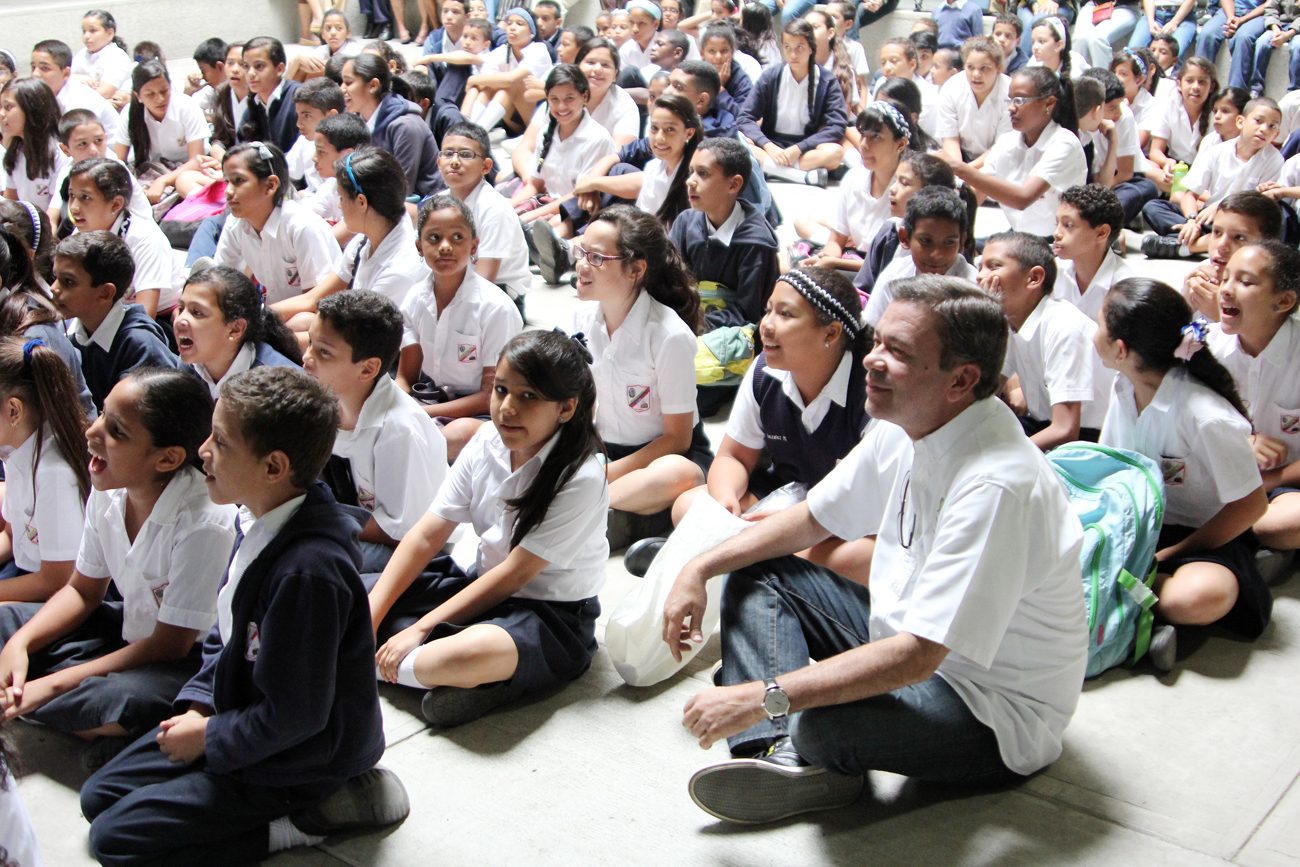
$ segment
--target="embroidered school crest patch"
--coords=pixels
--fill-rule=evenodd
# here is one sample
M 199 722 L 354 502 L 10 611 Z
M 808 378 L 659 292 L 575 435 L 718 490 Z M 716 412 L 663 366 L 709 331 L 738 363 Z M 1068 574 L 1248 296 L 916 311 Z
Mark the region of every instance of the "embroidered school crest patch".
M 295 266 L 289 266 L 285 268 L 286 280 L 291 287 L 299 287 L 301 283 L 300 273 L 298 268 Z
M 1161 464 L 1165 484 L 1169 486 L 1178 486 L 1184 484 L 1185 480 L 1186 464 L 1185 459 L 1162 457 Z
M 161 607 L 162 602 L 165 589 L 169 586 L 169 582 L 164 582 L 164 583 L 156 587 L 151 588 L 151 592 L 156 604 Z
M 461 363 L 474 363 L 478 360 L 477 346 L 473 344 L 458 344 L 458 361 Z
M 640 413 L 648 411 L 649 407 L 651 390 L 650 386 L 638 385 L 629 385 L 627 388 L 627 399 L 629 407 L 634 411 Z
M 39 534 L 37 528 L 31 524 L 25 524 L 24 529 L 26 537 L 31 543 L 36 544 L 39 542 Z
M 358 486 L 357 491 L 358 502 L 360 506 L 370 511 L 374 510 L 376 503 L 375 494 L 367 490 L 362 487 Z
M 247 641 L 244 656 L 247 661 L 256 661 L 260 650 L 260 636 L 258 624 L 250 621 L 247 625 Z
M 1300 434 L 1300 416 L 1285 414 L 1281 414 L 1280 419 L 1280 423 L 1281 431 L 1286 434 Z

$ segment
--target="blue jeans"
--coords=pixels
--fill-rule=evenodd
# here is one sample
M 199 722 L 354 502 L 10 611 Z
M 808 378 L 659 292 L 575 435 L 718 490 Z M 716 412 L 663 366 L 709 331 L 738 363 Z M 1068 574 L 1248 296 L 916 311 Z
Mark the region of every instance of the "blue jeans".
M 1114 54 L 1113 46 L 1126 44 L 1143 16 L 1137 6 L 1115 5 L 1111 17 L 1096 24 L 1092 23 L 1090 10 L 1084 7 L 1084 15 L 1074 32 L 1074 47 L 1096 67 L 1107 69 Z
M 815 5 L 816 0 L 787 0 L 782 11 L 782 25 L 802 16 Z
M 1254 49 L 1256 41 L 1265 30 L 1264 16 L 1259 16 L 1240 26 L 1229 41 L 1229 48 L 1232 55 L 1232 61 L 1227 85 L 1247 89 L 1250 65 L 1254 62 Z M 1225 39 L 1224 32 L 1226 17 L 1221 9 L 1201 28 L 1197 43 L 1197 54 L 1207 58 L 1214 63 Z
M 200 223 L 193 237 L 186 256 L 185 265 L 187 269 L 193 266 L 194 262 L 203 257 L 214 258 L 220 236 L 229 212 L 223 213 L 205 218 Z
M 1192 13 L 1177 26 L 1173 34 L 1179 45 L 1180 60 L 1184 60 L 1190 55 L 1195 44 L 1197 31 L 1195 17 Z M 1129 42 L 1129 47 L 1148 47 L 1151 43 L 1154 37 L 1144 15 L 1138 23 Z M 1172 7 L 1156 7 L 1156 22 L 1162 26 L 1173 19 L 1176 9 Z
M 1024 32 L 1022 37 L 1021 48 L 1027 57 L 1032 58 L 1032 31 L 1033 23 L 1040 15 L 1030 9 L 1030 4 L 1026 4 L 1019 7 L 1016 13 L 1024 25 Z M 1076 20 L 1076 10 L 1061 4 L 1056 14 L 1071 28 Z
M 783 720 L 765 720 L 728 740 L 733 755 L 751 754 L 774 738 L 789 733 L 798 752 L 808 760 L 839 773 L 858 775 L 870 770 L 883 770 L 924 780 L 982 785 L 1007 781 L 1018 777 L 1002 763 L 995 733 L 975 718 L 965 703 L 941 677 L 935 675 L 925 681 L 868 699 L 805 711 Z M 731 574 L 723 591 L 721 617 L 723 651 L 720 684 L 730 685 L 761 680 L 807 666 L 809 658 L 824 659 L 869 643 L 870 598 L 867 588 L 793 556 L 761 562 Z

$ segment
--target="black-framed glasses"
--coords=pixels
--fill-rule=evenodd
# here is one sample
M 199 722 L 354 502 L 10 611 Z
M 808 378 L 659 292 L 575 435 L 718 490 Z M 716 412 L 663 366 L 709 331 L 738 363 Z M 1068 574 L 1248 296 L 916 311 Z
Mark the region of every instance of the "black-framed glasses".
M 481 155 L 469 149 L 454 150 L 450 149 L 439 150 L 439 156 L 444 159 L 450 160 L 454 157 L 458 158 L 463 162 L 468 162 L 481 157 Z
M 575 258 L 575 262 L 585 258 L 590 265 L 597 268 L 601 267 L 608 261 L 624 260 L 631 257 L 624 255 L 610 255 L 588 250 L 579 245 L 574 244 L 572 250 Z
M 904 549 L 910 549 L 913 543 L 917 520 L 915 512 L 913 512 L 911 526 L 904 540 L 905 516 L 910 488 L 910 469 L 905 477 L 898 519 L 898 530 L 899 542 Z

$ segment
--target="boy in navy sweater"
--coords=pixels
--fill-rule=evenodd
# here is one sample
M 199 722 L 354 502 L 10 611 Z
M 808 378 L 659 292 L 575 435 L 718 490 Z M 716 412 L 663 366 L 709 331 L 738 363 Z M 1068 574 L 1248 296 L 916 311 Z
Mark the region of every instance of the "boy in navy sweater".
M 162 327 L 138 304 L 123 305 L 122 300 L 134 277 L 134 263 L 126 242 L 106 230 L 76 234 L 59 243 L 54 256 L 55 283 L 50 287 L 53 301 L 66 320 L 77 319 L 69 334 L 80 353 L 83 374 L 97 410 L 102 412 L 105 398 L 114 385 L 129 372 L 139 366 L 180 367 L 180 360 L 169 350 Z
M 967 38 L 983 35 L 983 11 L 979 3 L 974 0 L 943 0 L 932 9 L 931 16 L 938 25 L 937 41 L 940 48 L 959 48 Z
M 81 792 L 82 813 L 91 820 L 90 843 L 95 856 L 105 865 L 200 865 L 257 863 L 276 850 L 322 842 L 326 833 L 391 824 L 406 817 L 410 807 L 401 783 L 391 772 L 374 767 L 385 749 L 375 676 L 375 648 L 366 593 L 358 574 L 357 524 L 316 479 L 330 455 L 339 420 L 338 404 L 325 387 L 297 368 L 259 367 L 225 382 L 213 416 L 212 435 L 199 450 L 213 502 L 242 504 L 234 554 L 218 599 L 218 622 L 204 643 L 202 669 L 177 695 L 178 714 L 135 742 L 87 781 Z

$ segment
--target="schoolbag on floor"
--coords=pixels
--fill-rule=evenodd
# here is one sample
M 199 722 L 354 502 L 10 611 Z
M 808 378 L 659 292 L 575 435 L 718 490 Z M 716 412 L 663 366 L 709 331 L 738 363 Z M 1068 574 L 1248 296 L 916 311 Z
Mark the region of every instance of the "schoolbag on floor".
M 1053 449 L 1047 456 L 1065 486 L 1074 512 L 1084 526 L 1085 539 L 1080 558 L 1088 616 L 1089 640 L 1087 678 L 1120 664 L 1132 665 L 1142 658 L 1149 648 L 1153 617 L 1151 610 L 1157 599 L 1150 587 L 1156 573 L 1155 554 L 1164 512 L 1164 483 L 1159 467 L 1151 459 L 1135 452 L 1078 441 Z

